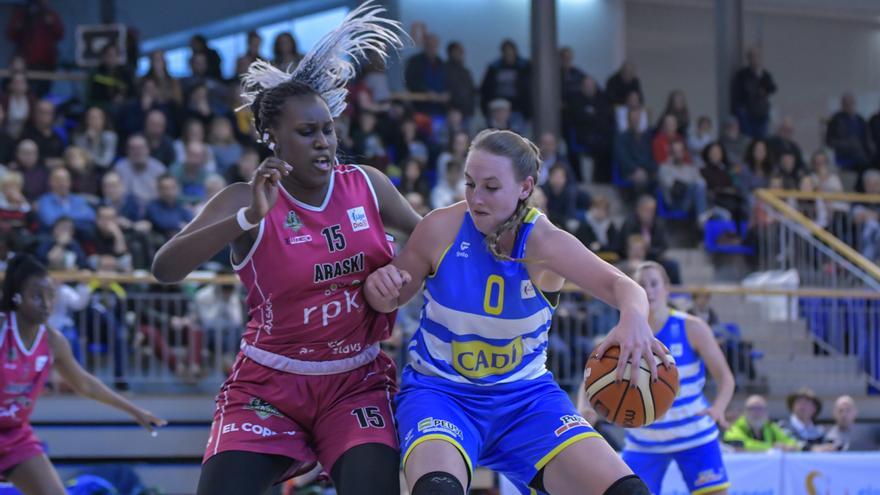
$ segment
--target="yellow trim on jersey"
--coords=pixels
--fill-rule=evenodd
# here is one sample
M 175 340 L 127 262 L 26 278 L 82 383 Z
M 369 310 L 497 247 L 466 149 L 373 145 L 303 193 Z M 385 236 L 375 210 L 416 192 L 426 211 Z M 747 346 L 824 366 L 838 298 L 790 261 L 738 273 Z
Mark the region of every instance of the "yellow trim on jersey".
M 529 211 L 524 218 L 523 223 L 535 223 L 542 213 L 538 208 L 531 207 Z M 555 305 L 547 298 L 543 291 L 539 288 L 537 284 L 529 278 L 537 293 L 539 293 L 542 299 L 546 302 L 548 306 L 554 309 L 558 306 L 558 301 Z
M 429 440 L 439 440 L 448 442 L 457 448 L 466 462 L 469 474 L 472 480 L 474 474 L 472 462 L 462 445 L 454 439 L 446 435 L 440 434 L 429 434 L 419 438 L 411 444 L 403 456 L 402 465 L 405 471 L 406 463 L 414 448 L 418 445 Z
M 447 253 L 454 243 L 454 241 L 450 245 L 445 248 L 440 257 L 437 263 L 436 269 L 431 273 L 428 276 L 428 278 L 432 278 L 436 276 L 436 275 L 439 271 L 441 265 Z
M 530 281 L 535 288 L 536 292 L 539 293 L 543 300 L 547 303 L 550 308 L 556 309 L 558 305 L 559 301 L 559 299 L 557 299 L 557 303 L 553 304 L 545 295 L 543 290 L 542 290 L 529 278 Z M 561 288 L 560 291 L 558 292 L 561 292 Z
M 701 488 L 695 491 L 691 492 L 691 495 L 700 495 L 713 492 L 717 490 L 720 490 L 728 488 L 731 486 L 731 482 L 724 482 L 724 483 L 716 485 Z
M 526 215 L 523 221 L 525 223 L 534 223 L 539 215 L 541 214 L 540 210 L 534 207 L 532 207 L 528 213 Z
M 596 437 L 601 438 L 600 434 L 596 432 L 586 432 L 572 437 L 558 445 L 538 461 L 535 465 L 536 469 L 539 471 L 545 467 L 550 461 L 562 452 L 565 448 L 578 441 L 583 439 Z

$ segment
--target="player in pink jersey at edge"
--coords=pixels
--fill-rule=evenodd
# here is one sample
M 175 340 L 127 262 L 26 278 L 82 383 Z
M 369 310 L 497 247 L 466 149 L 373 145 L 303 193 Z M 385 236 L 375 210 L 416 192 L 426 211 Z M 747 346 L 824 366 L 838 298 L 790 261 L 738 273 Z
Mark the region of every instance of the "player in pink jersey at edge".
M 28 254 L 19 254 L 9 262 L 5 275 L 0 302 L 0 358 L 3 364 L 0 370 L 0 465 L 0 477 L 7 479 L 24 495 L 59 495 L 67 493 L 58 475 L 33 432 L 29 419 L 35 403 L 53 367 L 73 390 L 79 394 L 112 406 L 126 412 L 148 430 L 164 425 L 165 421 L 138 407 L 111 390 L 95 377 L 85 371 L 74 358 L 69 343 L 57 330 L 48 326 L 46 322 L 52 311 L 56 288 L 45 267 Z
M 361 287 L 368 274 L 391 261 L 393 254 L 385 226 L 409 235 L 420 218 L 382 173 L 369 167 L 337 164 L 334 119 L 345 109 L 346 84 L 356 71 L 345 57 L 359 58 L 369 50 L 384 58 L 389 47 L 400 47 L 399 24 L 376 16 L 384 10 L 366 2 L 350 14 L 339 28 L 325 36 L 290 75 L 262 61 L 253 62 L 244 78 L 246 93 L 242 96 L 250 106 L 260 138 L 275 154 L 261 163 L 250 182 L 232 184 L 213 197 L 199 215 L 157 252 L 152 271 L 161 282 L 177 282 L 230 243 L 233 266 L 246 290 L 249 320 L 236 361 L 218 396 L 198 488 L 198 494 L 256 494 L 319 463 L 329 472 L 339 495 L 399 493 L 399 447 L 390 403 L 397 389 L 395 364 L 379 350 L 379 342 L 390 335 L 395 317 L 373 311 L 364 300 Z

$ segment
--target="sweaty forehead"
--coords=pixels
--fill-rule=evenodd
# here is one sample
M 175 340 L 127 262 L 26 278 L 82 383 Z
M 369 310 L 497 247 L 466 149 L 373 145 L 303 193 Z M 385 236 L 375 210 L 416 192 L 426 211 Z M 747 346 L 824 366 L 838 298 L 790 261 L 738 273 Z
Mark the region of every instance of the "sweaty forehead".
M 282 110 L 279 121 L 279 125 L 284 125 L 295 126 L 306 123 L 319 123 L 321 124 L 333 122 L 328 107 L 319 96 L 311 94 L 286 98 L 282 106 Z
M 493 154 L 479 150 L 474 150 L 468 154 L 465 167 L 465 173 L 475 180 L 487 180 L 493 178 L 501 180 L 514 180 L 513 168 L 510 159 L 506 157 Z

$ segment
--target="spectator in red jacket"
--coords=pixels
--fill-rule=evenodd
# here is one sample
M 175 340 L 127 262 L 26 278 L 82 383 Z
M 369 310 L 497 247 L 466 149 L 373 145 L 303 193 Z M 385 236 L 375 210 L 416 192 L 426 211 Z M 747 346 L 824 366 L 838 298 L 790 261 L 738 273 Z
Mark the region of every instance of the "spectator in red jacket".
M 21 5 L 14 7 L 6 32 L 8 38 L 15 46 L 16 53 L 24 58 L 26 64 L 29 69 L 51 71 L 56 70 L 58 57 L 58 50 L 57 46 L 64 34 L 64 29 L 60 15 L 49 7 L 47 0 L 30 0 Z M 34 90 L 39 97 L 47 93 L 51 85 L 50 81 L 41 81 L 34 85 Z

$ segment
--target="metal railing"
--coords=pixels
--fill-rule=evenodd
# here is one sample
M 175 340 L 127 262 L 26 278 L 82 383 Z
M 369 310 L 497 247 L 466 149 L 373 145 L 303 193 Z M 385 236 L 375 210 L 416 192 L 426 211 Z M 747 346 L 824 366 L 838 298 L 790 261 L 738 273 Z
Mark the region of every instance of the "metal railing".
M 89 285 L 88 301 L 59 330 L 67 337 L 78 360 L 90 371 L 108 383 L 149 392 L 214 392 L 225 378 L 234 359 L 247 314 L 243 306 L 234 315 L 204 316 L 211 304 L 226 311 L 245 300 L 235 277 L 194 277 L 174 288 L 155 285 L 149 277 L 118 276 L 98 282 L 90 274 L 54 274 L 57 280 Z M 862 371 L 872 373 L 871 383 L 880 388 L 880 294 L 874 291 L 813 289 L 778 290 L 746 288 L 738 286 L 674 287 L 676 304 L 686 308 L 696 293 L 709 293 L 720 320 L 713 328 L 741 388 L 764 387 L 775 375 L 797 371 L 780 368 L 777 358 L 782 348 L 792 360 L 799 357 L 851 356 L 831 379 L 839 379 L 845 371 L 858 378 Z M 585 360 L 600 338 L 618 322 L 616 310 L 571 288 L 565 288 L 555 315 L 548 345 L 548 367 L 562 386 L 573 391 L 581 383 Z M 402 365 L 406 362 L 399 349 L 406 349 L 406 341 L 386 348 Z M 796 349 L 789 345 L 794 339 L 802 344 Z M 413 329 L 403 329 L 404 336 Z
M 804 193 L 796 191 L 760 190 L 755 193 L 762 215 L 753 222 L 752 228 L 757 238 L 759 270 L 794 270 L 798 273 L 800 286 L 836 289 L 869 288 L 880 290 L 880 270 L 873 260 L 867 258 L 862 254 L 868 248 L 860 241 L 864 227 L 854 222 L 852 215 L 825 215 L 827 226 L 831 231 L 818 224 L 811 211 L 819 200 L 825 209 L 829 203 L 848 200 L 854 202 L 880 202 L 880 197 L 842 193 Z

